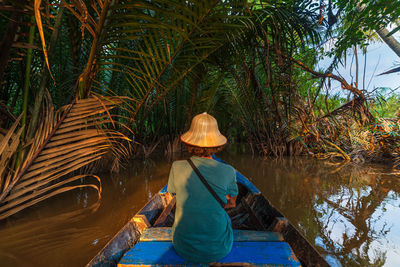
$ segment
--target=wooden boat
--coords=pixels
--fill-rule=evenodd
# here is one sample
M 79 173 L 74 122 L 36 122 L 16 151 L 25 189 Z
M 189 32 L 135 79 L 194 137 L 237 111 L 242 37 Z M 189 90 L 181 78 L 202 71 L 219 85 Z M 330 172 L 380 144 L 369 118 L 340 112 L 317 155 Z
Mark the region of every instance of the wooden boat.
M 243 175 L 236 172 L 239 191 L 236 208 L 227 210 L 230 217 L 234 231 L 234 244 L 230 254 L 216 263 L 210 265 L 215 266 L 330 266 L 318 252 L 284 216 L 266 200 L 257 188 Z M 86 266 L 125 266 L 178 265 L 182 266 L 193 265 L 177 255 L 172 246 L 171 229 L 174 219 L 175 198 L 168 193 L 165 186 L 127 223 Z M 224 162 L 215 156 L 215 160 Z

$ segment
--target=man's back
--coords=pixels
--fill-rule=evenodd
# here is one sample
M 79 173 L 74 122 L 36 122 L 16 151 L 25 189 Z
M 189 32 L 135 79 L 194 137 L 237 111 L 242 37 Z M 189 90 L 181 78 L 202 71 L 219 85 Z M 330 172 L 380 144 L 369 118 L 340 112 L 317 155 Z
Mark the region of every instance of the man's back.
M 210 262 L 215 261 L 225 256 L 231 250 L 233 239 L 232 230 L 229 217 L 225 211 L 200 180 L 187 161 L 177 161 L 172 164 L 168 185 L 168 191 L 171 193 L 176 193 L 177 205 L 176 203 L 175 221 L 173 227 L 173 244 L 178 254 L 185 258 L 194 262 Z M 235 170 L 230 166 L 211 159 L 194 156 L 191 159 L 210 185 L 221 199 L 226 203 L 226 195 L 235 196 L 238 192 L 235 175 Z

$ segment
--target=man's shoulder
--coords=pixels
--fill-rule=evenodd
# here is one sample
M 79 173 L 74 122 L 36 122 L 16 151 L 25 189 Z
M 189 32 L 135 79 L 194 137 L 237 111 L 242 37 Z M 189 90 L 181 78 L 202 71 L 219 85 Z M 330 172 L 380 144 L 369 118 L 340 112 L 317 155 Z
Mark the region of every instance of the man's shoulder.
M 177 168 L 186 167 L 187 163 L 187 160 L 177 160 L 173 162 L 172 165 L 173 168 Z
M 231 172 L 235 173 L 235 169 L 232 166 L 228 164 L 219 162 L 218 166 L 226 172 Z

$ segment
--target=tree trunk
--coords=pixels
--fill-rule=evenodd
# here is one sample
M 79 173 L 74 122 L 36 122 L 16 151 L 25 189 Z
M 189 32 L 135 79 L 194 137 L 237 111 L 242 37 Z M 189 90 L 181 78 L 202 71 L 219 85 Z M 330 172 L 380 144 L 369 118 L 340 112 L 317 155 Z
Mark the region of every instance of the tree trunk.
M 29 93 L 31 74 L 32 61 L 33 53 L 32 48 L 28 48 L 27 53 L 27 60 L 25 74 L 24 86 L 23 95 L 23 109 L 22 126 L 25 126 L 25 127 L 22 132 L 21 136 L 21 140 L 25 140 L 26 130 L 27 115 L 28 113 L 28 105 Z M 36 27 L 34 26 L 35 20 L 33 16 L 32 15 L 31 21 L 32 25 L 30 26 L 29 35 L 29 44 L 32 46 L 34 42 L 34 38 L 35 32 Z
M 376 31 L 379 36 L 392 50 L 394 52 L 400 57 L 400 43 L 392 36 L 386 36 L 390 33 L 389 32 L 386 28 L 382 27 L 382 28 Z
M 29 139 L 33 137 L 37 126 L 43 99 L 48 81 L 49 77 L 49 70 L 44 66 L 40 82 L 39 89 L 35 97 L 35 103 L 33 109 L 31 121 L 29 125 L 27 136 Z M 53 32 L 51 36 L 49 48 L 48 53 L 48 58 L 49 64 L 52 62 L 55 52 L 56 43 L 62 19 L 64 8 L 61 8 L 57 15 L 55 24 Z
M 390 33 L 389 32 L 385 27 L 383 27 L 378 30 L 376 30 L 376 32 L 379 36 L 392 50 L 393 51 L 400 57 L 400 43 L 392 36 L 386 36 Z M 356 6 L 356 8 L 360 13 L 365 7 L 365 5 L 361 4 L 361 1 L 359 1 Z

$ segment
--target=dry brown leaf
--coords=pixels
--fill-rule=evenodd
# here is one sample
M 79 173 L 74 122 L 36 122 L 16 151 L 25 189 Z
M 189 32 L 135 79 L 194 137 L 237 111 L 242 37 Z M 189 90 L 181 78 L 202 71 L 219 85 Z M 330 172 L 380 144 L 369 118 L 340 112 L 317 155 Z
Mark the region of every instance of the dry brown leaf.
M 101 188 L 91 184 L 79 186 L 66 186 L 77 179 L 64 177 L 99 159 L 111 149 L 123 155 L 128 155 L 128 151 L 124 146 L 119 147 L 120 140 L 130 140 L 122 134 L 113 130 L 102 129 L 103 125 L 114 121 L 109 111 L 113 108 L 115 103 L 121 103 L 120 98 L 104 98 L 97 97 L 79 100 L 54 112 L 49 101 L 44 111 L 43 123 L 39 126 L 22 164 L 9 178 L 7 185 L 0 193 L 0 220 L 51 196 L 80 187 L 94 187 L 101 193 Z M 17 146 L 13 141 L 11 154 L 15 154 Z M 4 144 L 0 142 L 0 148 L 5 147 L 1 150 L 7 150 Z M 12 130 L 16 130 L 16 125 Z M 7 155 L 2 152 L 2 156 Z

